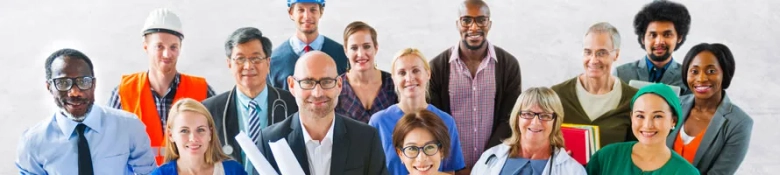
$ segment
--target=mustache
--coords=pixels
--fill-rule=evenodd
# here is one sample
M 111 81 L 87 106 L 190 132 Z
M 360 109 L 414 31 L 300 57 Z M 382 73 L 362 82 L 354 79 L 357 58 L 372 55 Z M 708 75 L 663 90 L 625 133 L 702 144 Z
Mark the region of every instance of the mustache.
M 88 102 L 88 99 L 85 98 L 80 96 L 74 96 L 76 97 L 71 97 L 61 98 L 60 101 L 64 103 L 81 102 Z

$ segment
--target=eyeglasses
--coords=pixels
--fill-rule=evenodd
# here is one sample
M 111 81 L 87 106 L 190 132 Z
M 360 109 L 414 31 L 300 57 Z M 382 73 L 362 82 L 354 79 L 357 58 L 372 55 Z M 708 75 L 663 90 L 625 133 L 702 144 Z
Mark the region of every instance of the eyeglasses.
M 588 57 L 589 57 L 595 54 L 595 57 L 600 58 L 604 58 L 608 56 L 612 51 L 616 51 L 614 50 L 610 50 L 602 49 L 598 50 L 594 53 L 590 50 L 589 49 L 585 49 L 583 52 L 583 56 Z
M 422 147 L 413 146 L 409 146 L 402 148 L 402 153 L 408 158 L 415 158 L 419 156 L 420 151 L 421 149 L 423 153 L 428 156 L 432 156 L 436 154 L 441 146 L 441 144 L 439 143 L 429 143 L 431 144 L 427 144 Z
M 531 120 L 538 116 L 539 120 L 546 121 L 551 121 L 555 119 L 556 115 L 553 113 L 538 113 L 527 111 L 522 111 L 520 115 L 520 118 L 526 119 L 530 119 Z
M 318 80 L 309 79 L 305 79 L 299 80 L 294 78 L 294 79 L 299 85 L 302 89 L 307 90 L 311 90 L 315 88 L 318 83 L 322 89 L 330 89 L 335 87 L 337 83 L 336 84 L 337 79 L 335 78 L 325 77 L 327 78 L 322 78 Z
M 240 57 L 236 58 L 231 58 L 235 63 L 239 65 L 243 65 L 247 60 L 252 64 L 258 64 L 262 62 L 263 61 L 268 60 L 268 57 L 253 57 L 251 58 Z
M 59 91 L 68 91 L 72 88 L 74 84 L 77 85 L 80 90 L 87 90 L 92 88 L 94 83 L 95 78 L 90 76 L 85 76 L 83 77 L 69 78 L 67 77 L 51 79 L 47 80 L 47 83 L 53 84 L 55 88 Z
M 476 23 L 478 27 L 482 27 L 486 26 L 488 21 L 489 21 L 489 17 L 485 16 L 472 17 L 470 16 L 462 16 L 464 17 L 460 17 L 460 23 L 462 27 L 469 27 L 474 23 Z

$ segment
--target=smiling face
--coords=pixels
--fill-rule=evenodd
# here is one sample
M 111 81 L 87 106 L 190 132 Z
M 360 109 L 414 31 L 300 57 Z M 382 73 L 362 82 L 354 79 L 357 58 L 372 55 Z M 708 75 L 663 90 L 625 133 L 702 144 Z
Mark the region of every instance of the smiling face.
M 552 132 L 555 121 L 554 120 L 548 121 L 541 120 L 538 118 L 546 114 L 547 115 L 553 115 L 552 112 L 545 111 L 537 105 L 533 105 L 527 110 L 520 113 L 519 115 L 525 115 L 529 114 L 533 115 L 534 119 L 526 119 L 522 117 L 518 117 L 518 126 L 521 132 L 522 138 L 521 140 L 528 143 L 550 143 L 550 136 Z M 535 116 L 534 112 L 535 113 L 540 113 L 540 116 Z
M 246 89 L 262 89 L 266 84 L 266 78 L 269 72 L 270 61 L 264 53 L 262 44 L 260 40 L 254 40 L 241 44 L 237 44 L 232 50 L 231 58 L 226 61 L 238 85 L 243 87 Z M 256 64 L 251 61 L 258 58 L 262 60 Z M 236 60 L 244 60 L 244 64 L 239 64 Z
M 161 32 L 153 33 L 145 35 L 145 41 L 143 47 L 147 54 L 150 59 L 150 69 L 156 71 L 168 72 L 176 70 L 176 65 L 181 45 L 181 38 L 175 35 L 167 33 Z
M 400 57 L 395 62 L 392 78 L 395 84 L 399 94 L 399 98 L 425 98 L 428 83 L 430 79 L 430 71 L 425 69 L 425 64 L 422 59 L 412 54 Z
M 397 153 L 405 167 L 406 167 L 410 175 L 435 174 L 438 172 L 442 158 L 441 154 L 437 151 L 436 153 L 430 156 L 425 153 L 427 149 L 429 152 L 433 152 L 435 148 L 438 150 L 438 146 L 435 146 L 436 142 L 435 138 L 428 130 L 421 128 L 416 128 L 406 135 L 402 145 L 405 149 L 410 146 L 415 146 L 423 149 L 416 151 L 406 151 L 409 152 L 417 152 L 417 157 L 413 158 L 410 158 L 405 155 L 402 150 L 397 150 Z M 412 147 L 407 149 L 413 149 Z M 408 156 L 414 156 L 413 154 Z
M 86 115 L 94 103 L 94 95 L 95 81 L 89 82 L 92 87 L 88 89 L 82 90 L 78 86 L 76 81 L 73 81 L 70 90 L 64 91 L 59 91 L 55 86 L 56 82 L 47 82 L 47 88 L 52 95 L 57 106 L 63 111 L 76 118 L 80 118 Z M 51 79 L 75 78 L 89 76 L 93 76 L 89 69 L 89 65 L 83 59 L 73 58 L 65 56 L 57 58 L 51 64 Z
M 470 4 L 465 4 L 465 9 L 460 9 L 460 19 L 456 22 L 461 36 L 462 41 L 461 45 L 468 49 L 472 50 L 476 50 L 484 47 L 486 41 L 486 37 L 491 27 L 492 23 L 490 20 L 489 15 L 488 8 L 485 6 Z
M 368 30 L 360 30 L 349 36 L 346 43 L 346 54 L 349 59 L 350 63 L 350 70 L 359 71 L 363 71 L 370 70 L 374 69 L 375 61 L 374 57 L 375 57 L 377 50 L 376 44 L 373 41 L 371 34 Z
M 301 56 L 296 64 L 295 71 L 293 76 L 288 77 L 288 87 L 293 96 L 296 98 L 297 105 L 301 108 L 299 112 L 304 116 L 311 115 L 322 118 L 326 117 L 333 113 L 337 104 L 337 100 L 342 88 L 342 79 L 338 77 L 336 65 L 332 58 L 323 52 L 317 51 L 312 51 Z
M 643 43 L 648 56 L 651 60 L 660 62 L 671 58 L 671 54 L 682 40 L 678 35 L 675 29 L 674 23 L 667 21 L 655 21 L 648 24 L 647 29 L 644 36 Z
M 634 134 L 640 143 L 648 145 L 665 145 L 667 137 L 675 125 L 673 114 L 669 105 L 663 98 L 655 94 L 645 94 L 637 98 L 633 105 L 631 117 L 633 134 Z
M 322 15 L 322 10 L 320 5 L 316 3 L 294 3 L 290 8 L 288 13 L 290 17 L 296 24 L 298 31 L 305 34 L 312 34 L 318 31 L 318 22 Z
M 175 117 L 173 125 L 169 134 L 170 139 L 175 143 L 180 156 L 185 157 L 183 156 L 193 157 L 204 156 L 211 140 L 212 133 L 205 115 L 198 113 L 189 111 L 185 111 L 171 117 Z
M 700 99 L 710 99 L 720 93 L 722 89 L 723 75 L 723 70 L 716 57 L 711 51 L 704 51 L 697 54 L 691 62 L 688 70 L 687 71 L 687 80 L 688 88 L 692 90 L 695 98 Z
M 613 62 L 617 60 L 619 52 L 613 45 L 611 35 L 606 32 L 591 32 L 585 36 L 583 44 L 583 65 L 585 69 L 585 75 L 590 78 L 598 78 L 608 76 L 611 74 L 611 66 Z

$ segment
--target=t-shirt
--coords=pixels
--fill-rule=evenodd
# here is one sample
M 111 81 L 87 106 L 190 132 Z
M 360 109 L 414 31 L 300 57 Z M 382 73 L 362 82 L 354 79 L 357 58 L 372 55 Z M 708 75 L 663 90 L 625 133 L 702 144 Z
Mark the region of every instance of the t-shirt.
M 618 174 L 626 174 L 635 175 L 639 174 L 654 175 L 698 175 L 700 174 L 698 170 L 682 157 L 673 151 L 671 151 L 671 158 L 661 167 L 655 170 L 649 171 L 644 171 L 635 165 L 631 157 L 633 146 L 639 142 L 634 141 L 629 142 L 615 143 L 606 146 L 599 150 L 596 154 L 592 156 L 586 167 L 587 174 L 592 175 L 596 175 L 603 174 L 607 175 Z
M 591 94 L 584 88 L 582 83 L 578 77 L 577 79 L 576 94 L 581 105 L 583 109 L 591 120 L 595 120 L 604 114 L 618 107 L 621 99 L 622 94 L 621 83 L 619 78 L 615 78 L 611 91 L 605 94 Z
M 401 161 L 392 142 L 392 134 L 396 124 L 404 114 L 402 110 L 395 104 L 386 109 L 373 114 L 368 124 L 376 128 L 377 128 L 385 155 L 387 165 L 389 173 L 395 175 L 409 175 L 408 171 Z M 459 140 L 458 133 L 454 119 L 448 114 L 438 109 L 432 105 L 428 105 L 427 109 L 440 117 L 448 128 L 451 141 L 449 156 L 443 159 L 439 170 L 440 172 L 456 171 L 465 168 L 465 164 Z

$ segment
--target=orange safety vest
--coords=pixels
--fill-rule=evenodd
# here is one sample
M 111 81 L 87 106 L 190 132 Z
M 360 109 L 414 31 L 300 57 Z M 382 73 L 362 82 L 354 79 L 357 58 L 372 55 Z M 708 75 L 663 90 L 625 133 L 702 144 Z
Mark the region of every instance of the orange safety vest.
M 163 159 L 165 142 L 165 138 L 163 128 L 149 84 L 147 72 L 140 72 L 128 75 L 123 75 L 118 89 L 118 93 L 120 97 L 120 102 L 123 110 L 136 114 L 139 119 L 145 124 L 147 133 L 150 139 L 152 149 L 155 154 L 156 162 L 158 166 L 163 163 Z M 198 101 L 203 101 L 207 96 L 208 86 L 204 78 L 184 74 L 180 74 L 180 81 L 173 100 L 173 104 L 181 98 L 192 98 Z

